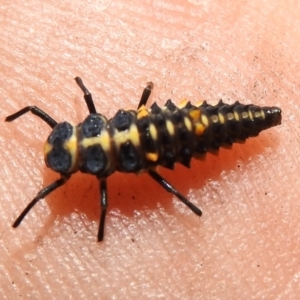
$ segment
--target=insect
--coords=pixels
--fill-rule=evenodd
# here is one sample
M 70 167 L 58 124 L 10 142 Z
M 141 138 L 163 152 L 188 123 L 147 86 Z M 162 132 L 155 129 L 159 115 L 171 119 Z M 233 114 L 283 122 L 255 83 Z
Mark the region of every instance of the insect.
M 237 102 L 231 105 L 225 104 L 221 100 L 215 105 L 209 105 L 205 101 L 197 105 L 193 105 L 187 101 L 182 101 L 178 107 L 169 99 L 162 108 L 155 103 L 149 108 L 145 107 L 153 87 L 152 82 L 148 83 L 142 94 L 137 110 L 119 110 L 114 117 L 108 120 L 103 114 L 97 113 L 91 94 L 80 78 L 76 76 L 75 81 L 84 94 L 84 99 L 90 113 L 82 123 L 74 125 L 66 121 L 59 123 L 42 110 L 35 106 L 28 106 L 7 117 L 5 121 L 10 122 L 29 112 L 39 117 L 51 127 L 52 131 L 46 141 L 44 148 L 44 156 L 47 167 L 60 174 L 60 178 L 38 192 L 36 196 L 27 206 L 13 223 L 14 228 L 18 227 L 25 217 L 37 202 L 67 182 L 73 173 L 79 171 L 97 176 L 100 187 L 100 195 L 101 213 L 98 232 L 98 241 L 103 241 L 106 215 L 108 205 L 107 188 L 107 178 L 116 171 L 127 173 L 147 172 L 149 176 L 167 191 L 173 194 L 197 215 L 201 216 L 203 212 L 178 191 L 167 181 L 156 172 L 156 167 L 160 165 L 173 170 L 175 163 L 180 163 L 189 168 L 191 158 L 201 158 L 208 152 L 216 152 L 220 146 L 228 147 L 235 142 L 243 142 L 249 137 L 257 136 L 262 130 L 281 124 L 281 109 L 277 107 L 261 107 L 253 105 L 244 105 Z

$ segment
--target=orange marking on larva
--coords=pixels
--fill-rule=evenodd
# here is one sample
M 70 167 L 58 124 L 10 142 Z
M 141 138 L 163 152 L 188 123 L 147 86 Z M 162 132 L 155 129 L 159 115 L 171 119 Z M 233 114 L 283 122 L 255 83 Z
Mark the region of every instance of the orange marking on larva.
M 142 110 L 146 109 L 145 105 L 142 105 L 138 108 L 137 112 L 141 111 Z
M 200 109 L 197 109 L 190 111 L 189 114 L 194 121 L 198 121 L 200 118 L 201 113 Z
M 196 123 L 195 129 L 196 135 L 197 135 L 199 136 L 203 134 L 205 130 L 205 126 L 203 124 L 199 123 L 197 125 Z
M 149 115 L 148 111 L 144 106 L 144 109 L 140 110 L 142 109 L 139 109 L 137 115 L 137 119 L 140 119 Z
M 158 154 L 156 153 L 146 153 L 146 157 L 148 161 L 149 160 L 155 162 L 158 160 Z
M 180 102 L 178 107 L 181 108 L 185 107 L 187 105 L 188 101 L 189 100 L 184 99 L 183 98 L 181 102 Z

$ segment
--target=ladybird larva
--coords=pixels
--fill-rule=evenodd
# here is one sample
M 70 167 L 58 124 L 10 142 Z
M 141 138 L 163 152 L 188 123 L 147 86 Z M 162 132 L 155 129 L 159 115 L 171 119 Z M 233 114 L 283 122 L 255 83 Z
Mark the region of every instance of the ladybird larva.
M 145 107 L 153 87 L 151 81 L 144 90 L 137 110 L 126 110 L 120 109 L 113 118 L 107 119 L 104 115 L 97 112 L 93 102 L 92 96 L 79 77 L 75 77 L 75 81 L 83 92 L 89 114 L 83 122 L 77 125 L 66 122 L 58 123 L 44 111 L 35 106 L 28 106 L 7 117 L 5 121 L 11 122 L 30 111 L 44 121 L 51 127 L 52 131 L 46 141 L 44 148 L 45 163 L 51 169 L 60 174 L 60 178 L 48 186 L 42 189 L 23 211 L 11 226 L 18 227 L 26 215 L 37 202 L 68 181 L 73 173 L 78 171 L 94 175 L 99 179 L 101 204 L 101 214 L 98 233 L 98 241 L 103 241 L 106 213 L 108 204 L 106 179 L 116 171 L 127 173 L 136 173 L 145 172 L 167 191 L 174 195 L 194 212 L 198 216 L 202 215 L 201 210 L 192 203 L 156 172 L 155 168 L 159 165 L 170 169 L 174 168 L 175 163 L 180 163 L 189 168 L 191 159 L 202 157 L 208 152 L 214 152 L 235 142 L 244 142 L 247 138 L 256 136 L 262 131 L 271 127 L 281 124 L 281 109 L 277 107 L 261 107 L 253 105 L 244 105 L 238 102 L 230 105 L 223 103 L 221 99 L 216 105 L 210 105 L 205 101 L 199 105 L 194 105 L 186 101 L 182 103 L 180 109 L 169 99 L 164 106 L 160 107 L 155 103 L 149 108 Z

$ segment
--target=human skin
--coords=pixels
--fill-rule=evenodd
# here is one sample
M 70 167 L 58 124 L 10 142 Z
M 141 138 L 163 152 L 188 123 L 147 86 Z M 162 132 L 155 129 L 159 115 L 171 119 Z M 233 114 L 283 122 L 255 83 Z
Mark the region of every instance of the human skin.
M 43 144 L 51 129 L 40 119 L 29 113 L 11 123 L 3 123 L 0 127 L 1 150 L 0 253 L 0 292 L 3 299 L 143 299 L 296 299 L 300 293 L 299 150 L 299 70 L 300 5 L 283 1 L 244 1 L 237 5 L 235 1 L 186 1 L 158 1 L 151 3 L 136 1 L 93 2 L 65 1 L 31 1 L 2 1 L 0 8 L 1 44 L 0 77 L 1 103 L 0 107 L 1 119 L 28 105 L 37 105 L 58 121 L 68 120 L 77 124 L 86 117 L 87 111 L 82 94 L 72 78 L 80 76 L 92 93 L 98 111 L 111 118 L 119 108 L 135 108 L 147 80 L 155 84 L 149 103 L 163 105 L 169 97 L 177 104 L 182 98 L 195 102 L 206 98 L 211 104 L 221 98 L 228 103 L 239 102 L 281 107 L 283 114 L 282 125 L 268 130 L 242 144 L 236 144 L 230 149 L 221 149 L 218 156 L 208 155 L 204 161 L 193 161 L 191 170 L 178 165 L 174 171 L 160 169 L 160 173 L 182 193 L 204 211 L 200 219 L 174 197 L 166 192 L 146 175 L 115 174 L 108 179 L 109 205 L 104 242 L 97 243 L 96 236 L 100 211 L 98 184 L 94 177 L 76 173 L 67 184 L 37 204 L 16 230 L 11 227 L 13 221 L 40 189 L 54 181 L 59 176 L 45 167 L 43 160 Z

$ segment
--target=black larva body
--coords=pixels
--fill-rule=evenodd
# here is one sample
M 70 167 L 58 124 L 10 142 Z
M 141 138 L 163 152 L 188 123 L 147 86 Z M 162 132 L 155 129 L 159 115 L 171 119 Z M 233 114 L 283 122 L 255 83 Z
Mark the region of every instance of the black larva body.
M 79 171 L 97 176 L 100 184 L 102 211 L 100 221 L 98 236 L 99 241 L 103 239 L 107 202 L 107 193 L 106 178 L 116 171 L 128 173 L 146 172 L 165 189 L 173 194 L 191 209 L 197 215 L 201 216 L 201 210 L 191 203 L 154 170 L 160 165 L 170 169 L 174 168 L 174 163 L 180 163 L 189 168 L 191 158 L 203 157 L 207 151 L 216 152 L 221 145 L 227 147 L 236 142 L 242 142 L 249 137 L 256 136 L 263 130 L 281 124 L 281 110 L 276 107 L 260 107 L 253 105 L 244 105 L 237 102 L 231 105 L 225 104 L 221 101 L 214 105 L 210 105 L 205 102 L 197 105 L 184 101 L 177 107 L 169 99 L 164 107 L 159 107 L 155 102 L 149 110 L 145 106 L 151 91 L 152 86 L 151 82 L 144 91 L 137 111 L 131 110 L 119 110 L 113 118 L 109 120 L 103 115 L 96 112 L 91 95 L 82 82 L 77 76 L 76 81 L 84 93 L 84 97 L 90 112 L 87 118 L 77 126 L 64 122 L 58 124 L 46 113 L 34 106 L 29 106 L 6 118 L 6 121 L 12 121 L 29 111 L 35 114 L 49 124 L 53 129 L 45 144 L 44 152 L 47 166 L 56 172 L 60 173 L 61 178 L 39 192 L 13 224 L 13 227 L 17 227 L 36 202 L 43 198 L 68 180 L 72 173 Z
M 256 136 L 263 130 L 278 124 L 280 114 L 274 112 L 274 108 L 266 107 L 262 108 L 254 105 L 243 105 L 237 102 L 231 105 L 224 104 L 221 100 L 216 106 L 209 105 L 205 102 L 197 107 L 187 102 L 183 108 L 178 108 L 169 100 L 162 109 L 155 102 L 150 109 L 144 109 L 145 114 L 139 117 L 139 111 L 131 111 L 119 110 L 115 116 L 108 121 L 102 114 L 91 114 L 81 123 L 77 127 L 65 122 L 57 125 L 49 137 L 46 148 L 52 148 L 49 152 L 45 152 L 46 162 L 49 167 L 58 173 L 72 173 L 78 171 L 95 175 L 100 178 L 110 176 L 114 171 L 137 173 L 159 165 L 173 169 L 176 162 L 189 167 L 191 158 L 204 154 L 208 151 L 216 151 L 221 146 L 227 146 L 235 142 L 242 142 L 250 136 Z M 63 146 L 73 138 L 72 146 L 66 147 Z M 196 118 L 192 117 L 196 114 Z

